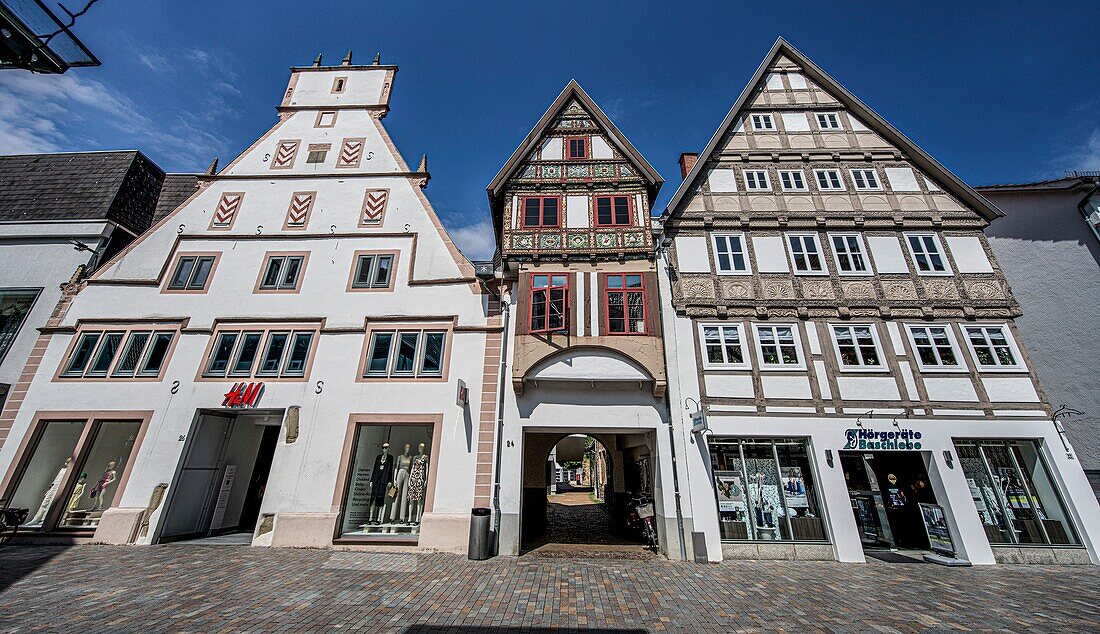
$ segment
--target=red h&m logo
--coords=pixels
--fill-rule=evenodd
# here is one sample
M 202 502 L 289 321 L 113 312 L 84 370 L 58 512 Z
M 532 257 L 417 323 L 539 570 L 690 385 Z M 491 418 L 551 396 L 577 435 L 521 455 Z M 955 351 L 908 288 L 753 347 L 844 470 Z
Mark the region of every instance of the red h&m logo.
M 230 391 L 224 394 L 223 407 L 236 408 L 249 408 L 255 406 L 263 390 L 263 382 L 255 382 L 249 383 L 241 382 L 234 384 Z

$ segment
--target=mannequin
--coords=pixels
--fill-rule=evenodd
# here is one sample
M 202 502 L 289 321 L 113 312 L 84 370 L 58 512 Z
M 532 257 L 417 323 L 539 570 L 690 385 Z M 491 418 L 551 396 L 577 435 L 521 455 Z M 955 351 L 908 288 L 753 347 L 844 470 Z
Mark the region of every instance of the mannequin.
M 77 483 L 74 487 L 73 491 L 66 509 L 67 512 L 71 512 L 77 509 L 78 504 L 86 489 L 87 473 L 81 473 Z
M 29 526 L 37 526 L 42 524 L 48 511 L 51 506 L 61 484 L 72 461 L 71 457 L 66 459 L 63 465 L 50 485 L 47 489 L 42 500 L 39 508 L 33 518 L 26 524 Z
M 396 475 L 394 481 L 394 485 L 396 489 L 396 494 L 390 516 L 391 522 L 403 524 L 409 524 L 408 507 L 408 490 L 410 471 L 412 460 L 410 453 L 411 446 L 405 443 L 403 453 L 397 457 L 395 463 Z
M 413 526 L 418 526 L 421 521 L 426 493 L 426 488 L 429 459 L 425 452 L 426 450 L 425 443 L 420 443 L 418 447 L 418 454 L 412 460 L 408 486 L 408 501 L 412 503 L 412 514 L 410 521 Z
M 97 499 L 91 510 L 94 511 L 102 511 L 106 502 L 107 494 L 107 489 L 116 479 L 116 470 L 117 462 L 113 460 L 108 462 L 105 470 L 100 480 L 90 492 L 90 497 Z
M 369 518 L 368 524 L 380 525 L 384 519 L 385 511 L 385 500 L 388 487 L 393 480 L 394 470 L 394 461 L 392 456 L 388 453 L 389 443 L 384 441 L 380 454 L 376 458 L 370 476 L 371 488 Z M 377 508 L 377 517 L 375 514 Z

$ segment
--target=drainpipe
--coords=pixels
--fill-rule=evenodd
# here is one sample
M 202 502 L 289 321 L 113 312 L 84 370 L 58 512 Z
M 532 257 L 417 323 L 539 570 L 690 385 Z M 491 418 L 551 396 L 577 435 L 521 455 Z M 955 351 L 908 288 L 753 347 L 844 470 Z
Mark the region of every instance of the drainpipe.
M 506 373 L 509 335 L 509 304 L 504 301 L 501 293 L 497 298 L 501 305 L 501 312 L 503 325 L 499 374 L 496 433 L 495 461 L 493 475 L 493 509 L 494 513 L 492 555 L 499 555 L 499 541 L 501 520 L 500 497 L 500 475 L 504 422 L 505 390 L 507 383 L 507 377 Z
M 681 561 L 686 561 L 687 557 L 681 501 L 681 496 L 678 477 L 678 469 L 675 445 L 675 438 L 673 418 L 667 387 L 664 402 L 668 423 L 668 428 L 672 467 L 676 515 L 679 538 Z M 658 314 L 660 319 L 662 338 L 664 340 L 665 327 L 662 307 L 659 306 Z M 661 254 L 665 251 L 664 247 L 658 246 L 655 255 L 655 263 L 660 261 Z M 657 273 L 658 277 L 658 289 L 660 286 L 660 272 L 658 263 Z M 668 367 L 666 362 L 666 381 L 670 380 Z M 658 302 L 662 301 L 658 292 Z

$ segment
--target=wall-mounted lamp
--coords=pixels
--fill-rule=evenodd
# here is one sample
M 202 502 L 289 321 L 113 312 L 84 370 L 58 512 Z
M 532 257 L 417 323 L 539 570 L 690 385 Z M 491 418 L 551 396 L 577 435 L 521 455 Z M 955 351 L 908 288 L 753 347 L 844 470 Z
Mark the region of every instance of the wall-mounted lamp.
M 826 448 L 825 452 L 826 462 L 829 468 L 834 468 L 834 462 L 832 450 Z
M 942 452 L 945 461 L 949 469 L 954 469 L 954 462 L 953 455 L 950 450 L 945 450 Z

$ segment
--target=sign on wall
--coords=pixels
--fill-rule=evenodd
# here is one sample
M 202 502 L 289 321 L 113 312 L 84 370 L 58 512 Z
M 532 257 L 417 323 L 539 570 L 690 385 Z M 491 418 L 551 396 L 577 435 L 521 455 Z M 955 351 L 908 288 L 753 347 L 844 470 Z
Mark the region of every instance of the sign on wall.
M 846 430 L 846 444 L 842 449 L 847 450 L 865 450 L 869 451 L 882 450 L 920 450 L 922 446 L 921 439 L 923 433 L 909 429 L 900 428 L 884 431 L 862 428 L 851 428 Z
M 240 382 L 235 384 L 228 392 L 224 394 L 223 407 L 234 408 L 251 408 L 255 407 L 263 391 L 264 386 L 263 382 L 252 382 L 250 383 Z

